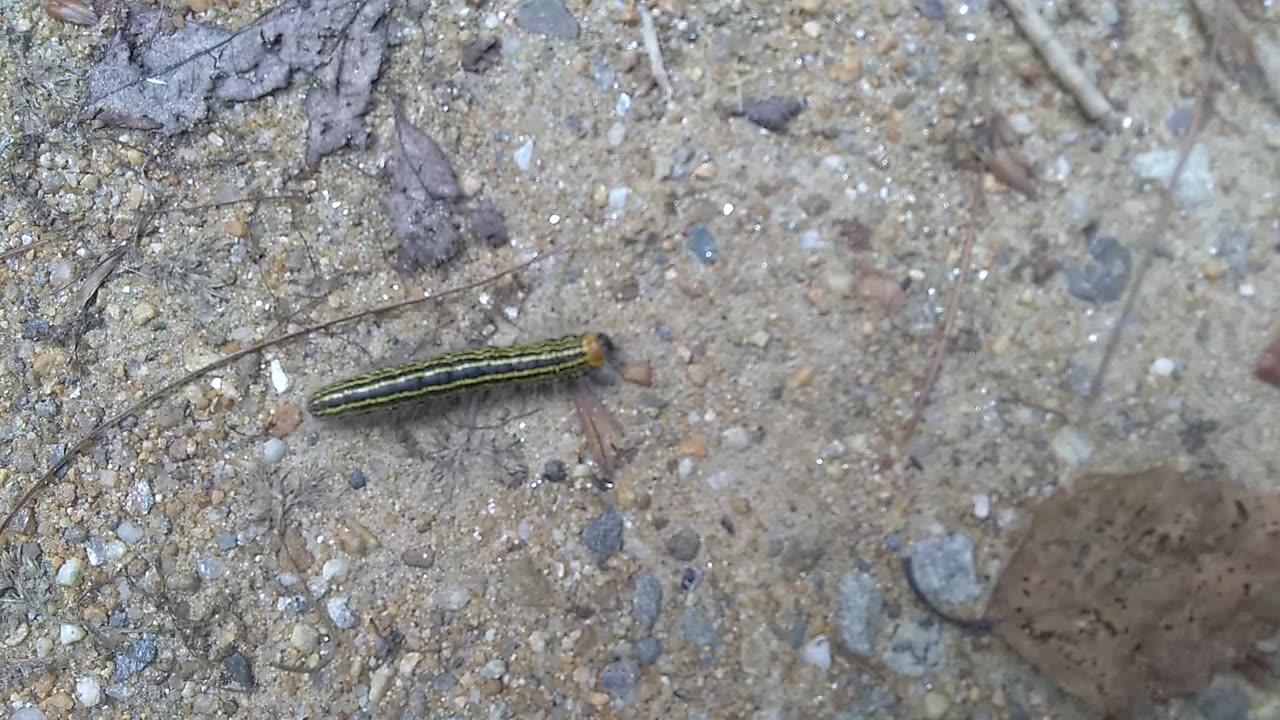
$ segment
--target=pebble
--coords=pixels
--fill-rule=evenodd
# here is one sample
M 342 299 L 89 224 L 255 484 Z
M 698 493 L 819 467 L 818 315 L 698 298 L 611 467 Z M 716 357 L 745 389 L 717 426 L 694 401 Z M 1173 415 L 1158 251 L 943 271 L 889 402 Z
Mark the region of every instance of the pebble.
M 986 494 L 977 494 L 973 496 L 973 513 L 976 518 L 981 519 L 985 519 L 990 516 L 991 502 L 990 496 Z
M 1090 440 L 1079 430 L 1071 426 L 1064 426 L 1055 433 L 1051 442 L 1052 449 L 1060 461 L 1071 466 L 1078 466 L 1084 463 L 1092 456 L 1093 446 Z
M 283 440 L 276 438 L 270 438 L 263 445 L 263 455 L 264 461 L 268 464 L 275 464 L 281 461 L 284 457 L 287 451 L 287 445 Z
M 687 527 L 679 530 L 670 536 L 665 543 L 667 553 L 673 558 L 682 562 L 690 562 L 696 557 L 701 545 L 701 539 L 698 533 L 692 529 Z
M 225 566 L 221 561 L 214 558 L 203 558 L 197 561 L 195 568 L 197 574 L 202 579 L 208 581 L 219 579 L 225 574 Z
M 496 680 L 502 678 L 506 673 L 507 668 L 505 662 L 499 658 L 491 660 L 478 670 L 478 674 L 483 677 Z
M 106 561 L 106 541 L 102 538 L 97 536 L 93 536 L 86 542 L 86 554 L 88 562 L 91 567 L 97 567 L 103 565 Z
M 911 548 L 912 568 L 919 588 L 931 601 L 940 606 L 972 602 L 981 595 L 974 565 L 974 547 L 972 542 L 965 534 L 956 533 L 944 536 L 927 538 L 914 543 Z
M 47 720 L 46 714 L 38 708 L 34 707 L 27 707 L 15 710 L 10 717 L 13 720 Z
M 635 646 L 635 650 L 637 661 L 643 666 L 651 665 L 659 659 L 662 653 L 661 643 L 655 637 L 645 637 L 636 641 Z
M 154 493 L 149 482 L 142 480 L 132 486 L 129 496 L 126 501 L 126 507 L 136 514 L 143 515 L 149 514 L 155 503 Z
M 625 123 L 620 121 L 612 123 L 606 134 L 606 139 L 609 146 L 615 148 L 621 146 L 625 141 L 627 133 L 627 127 Z
M 617 660 L 606 665 L 601 672 L 599 684 L 600 689 L 615 699 L 626 703 L 633 702 L 637 697 L 638 686 L 644 672 L 636 660 L 624 659 Z
M 820 23 L 814 20 L 810 20 L 803 23 L 802 30 L 805 34 L 812 38 L 818 38 L 822 32 L 822 27 Z
M 530 138 L 513 152 L 513 160 L 519 169 L 523 172 L 527 172 L 531 169 L 534 149 L 534 140 Z
M 354 627 L 358 624 L 358 620 L 349 607 L 349 598 L 346 596 L 340 596 L 327 599 L 325 603 L 327 614 L 337 628 L 344 629 L 349 629 Z
M 406 566 L 421 569 L 426 569 L 430 568 L 434 565 L 435 557 L 434 551 L 431 548 L 424 546 L 406 549 L 401 555 L 401 560 Z
M 247 658 L 240 651 L 236 651 L 223 658 L 223 666 L 230 678 L 236 683 L 245 688 L 253 688 L 255 684 L 252 668 Z
M 1172 359 L 1165 357 L 1160 357 L 1153 362 L 1151 368 L 1151 372 L 1157 376 L 1168 377 L 1172 374 L 1175 368 L 1175 364 Z
M 1231 684 L 1221 684 L 1211 686 L 1199 693 L 1195 701 L 1195 705 L 1206 720 L 1247 720 L 1250 716 L 1248 695 L 1238 686 Z
M 1189 155 L 1175 190 L 1175 197 L 1183 207 L 1198 205 L 1213 199 L 1215 192 L 1215 183 L 1210 164 L 1208 151 L 1201 145 L 1196 145 Z M 1178 161 L 1181 150 L 1156 150 L 1134 156 L 1130 162 L 1130 166 L 1139 177 L 1163 185 L 1167 183 Z
M 290 644 L 299 651 L 304 654 L 309 654 L 313 652 L 318 648 L 320 639 L 320 632 L 310 625 L 303 623 L 299 623 L 294 626 L 290 638 Z
M 369 692 L 369 701 L 372 706 L 380 703 L 389 688 L 395 672 L 395 668 L 392 665 L 388 664 L 380 667 L 374 671 L 370 679 Z
M 712 620 L 698 607 L 687 607 L 681 619 L 681 629 L 686 639 L 695 646 L 704 647 L 718 646 L 721 642 L 721 637 Z
M 83 566 L 83 561 L 76 557 L 71 557 L 66 559 L 56 574 L 56 581 L 58 585 L 65 587 L 73 587 L 78 585 L 82 576 Z
M 802 660 L 820 669 L 825 673 L 830 669 L 832 660 L 830 644 L 826 636 L 820 635 L 812 639 L 801 648 L 800 655 Z
M 569 12 L 561 0 L 524 0 L 515 8 L 514 15 L 516 24 L 526 31 L 564 40 L 571 40 L 577 37 L 580 30 L 578 22 Z
M 80 641 L 86 636 L 86 631 L 82 626 L 75 624 L 65 623 L 60 625 L 59 634 L 59 642 L 63 645 L 71 645 Z
M 456 612 L 463 609 L 470 602 L 471 596 L 470 591 L 464 587 L 458 586 L 453 586 L 440 591 L 433 595 L 433 604 L 443 609 Z
M 1115 238 L 1099 235 L 1090 241 L 1090 251 L 1091 259 L 1082 265 L 1073 265 L 1064 271 L 1068 292 L 1073 296 L 1086 302 L 1101 303 L 1116 301 L 1122 297 L 1131 275 L 1132 259 L 1130 251 Z
M 636 578 L 632 604 L 632 612 L 633 616 L 642 629 L 646 631 L 652 630 L 656 624 L 660 613 L 663 595 L 661 582 L 654 576 L 645 574 Z
M 624 519 L 617 511 L 611 509 L 606 511 L 588 524 L 584 529 L 581 537 L 584 545 L 594 561 L 598 564 L 603 564 L 622 549 L 623 543 Z
M 340 557 L 337 557 L 326 560 L 322 567 L 322 577 L 325 582 L 342 582 L 348 575 L 350 567 L 350 563 L 347 559 Z
M 270 361 L 269 368 L 270 379 L 273 387 L 278 394 L 283 394 L 288 391 L 291 385 L 290 379 L 284 370 L 279 360 L 274 358 Z
M 238 544 L 237 534 L 233 532 L 228 531 L 220 534 L 215 541 L 218 549 L 227 552 L 236 548 Z
M 750 98 L 743 101 L 741 106 L 732 108 L 733 113 L 744 117 L 760 127 L 764 128 L 773 132 L 781 132 L 785 130 L 791 121 L 805 109 L 806 104 L 803 99 L 792 97 L 771 96 L 763 98 Z
M 135 523 L 126 520 L 121 522 L 116 529 L 116 534 L 121 540 L 130 545 L 134 545 L 142 541 L 145 536 L 143 529 Z
M 878 633 L 883 622 L 883 595 L 874 576 L 861 571 L 849 573 L 842 578 L 838 587 L 838 605 L 836 617 L 839 627 L 841 642 L 847 650 L 857 655 L 868 657 L 873 653 Z
M 944 661 L 944 649 L 942 643 L 941 628 L 936 621 L 930 619 L 918 621 L 905 621 L 900 624 L 890 639 L 884 655 L 884 662 L 889 668 L 902 675 L 910 677 L 922 677 L 940 667 Z
M 95 678 L 82 678 L 76 681 L 76 700 L 85 707 L 95 707 L 98 703 L 102 702 L 102 684 L 98 682 Z
M 144 634 L 136 640 L 120 647 L 115 653 L 113 659 L 114 664 L 113 683 L 118 684 L 147 668 L 154 662 L 157 656 L 157 648 L 154 635 Z
M 752 441 L 751 434 L 746 428 L 739 426 L 734 426 L 725 430 L 722 436 L 727 447 L 734 450 L 741 450 L 750 446 Z
M 543 467 L 541 475 L 541 479 L 546 482 L 553 483 L 557 483 L 564 482 L 567 477 L 567 469 L 566 464 L 561 460 L 557 459 L 553 459 L 546 462 Z
M 930 720 L 940 720 L 945 717 L 950 706 L 950 701 L 947 696 L 936 691 L 930 691 L 925 695 L 924 702 L 925 716 Z
M 692 254 L 704 264 L 715 264 L 719 258 L 719 252 L 717 242 L 708 228 L 704 225 L 694 225 L 689 234 L 686 243 L 687 247 Z
M 362 470 L 357 468 L 352 471 L 348 478 L 348 483 L 351 488 L 356 490 L 363 489 L 367 484 L 367 478 L 365 474 Z
M 134 323 L 138 325 L 144 325 L 153 320 L 158 316 L 158 312 L 154 305 L 145 301 L 139 301 L 133 308 L 131 312 L 131 317 Z

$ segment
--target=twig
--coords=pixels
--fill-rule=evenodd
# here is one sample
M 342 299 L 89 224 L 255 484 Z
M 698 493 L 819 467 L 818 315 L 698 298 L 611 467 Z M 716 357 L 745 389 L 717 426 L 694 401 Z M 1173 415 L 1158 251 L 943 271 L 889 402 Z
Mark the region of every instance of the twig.
M 29 488 L 22 493 L 0 523 L 0 529 L 7 527 L 20 510 L 51 482 L 57 473 L 106 431 L 173 391 L 210 372 L 228 365 L 241 358 L 293 339 L 369 316 L 385 314 L 411 306 L 435 301 L 466 292 L 518 273 L 563 251 L 563 248 L 557 248 L 482 279 L 433 294 L 390 303 L 373 309 L 347 315 L 263 341 L 218 359 L 165 384 L 155 391 L 139 399 L 99 424 L 73 445 Z
M 1092 120 L 1110 127 L 1116 123 L 1116 113 L 1106 98 L 1059 42 L 1048 25 L 1038 13 L 1028 4 L 1028 0 L 1004 0 L 1016 23 L 1066 89 L 1073 94 L 1084 113 Z
M 1117 321 L 1108 338 L 1100 363 L 1088 387 L 1084 402 L 1084 416 L 1088 416 L 1100 392 L 1100 388 L 1114 356 L 1120 337 L 1127 325 L 1136 299 L 1154 258 L 1154 251 L 1157 238 L 1164 232 L 1174 209 L 1174 192 L 1190 154 L 1196 143 L 1208 110 L 1208 104 L 1211 91 L 1211 66 L 1217 50 L 1217 42 L 1225 13 L 1219 9 L 1216 22 L 1217 27 L 1210 39 L 1210 43 L 1203 64 L 1203 86 L 1197 100 L 1190 129 L 1187 134 L 1167 186 L 1164 190 L 1155 218 L 1140 241 L 1138 262 Z
M 651 74 L 662 89 L 667 100 L 670 101 L 674 93 L 670 78 L 665 66 L 654 22 L 652 16 L 644 2 L 637 2 L 636 6 L 641 19 L 643 41 L 649 61 Z
M 0 261 L 6 260 L 12 257 L 15 257 L 25 253 L 28 251 L 46 244 L 51 241 L 47 238 L 28 243 L 6 251 L 0 252 Z
M 977 217 L 983 202 L 982 173 L 974 172 L 971 205 L 959 262 L 959 273 L 951 294 L 943 323 L 936 334 L 931 363 L 926 378 L 919 388 L 912 412 L 904 426 L 897 445 L 897 457 L 902 458 L 919 422 L 940 374 L 946 351 L 946 344 L 958 313 L 960 299 L 965 287 L 971 253 L 976 236 Z

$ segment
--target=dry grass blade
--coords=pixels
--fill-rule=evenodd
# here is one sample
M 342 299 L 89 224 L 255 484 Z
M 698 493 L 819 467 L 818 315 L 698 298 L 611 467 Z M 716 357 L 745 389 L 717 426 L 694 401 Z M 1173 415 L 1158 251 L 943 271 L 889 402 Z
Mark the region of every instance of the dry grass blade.
M 1280 619 L 1274 592 L 1280 589 L 1280 567 L 1273 560 L 1280 548 L 1280 495 L 1255 495 L 1233 484 L 1192 478 L 1164 468 L 1130 475 L 1090 475 L 1036 507 L 1029 529 L 999 579 L 986 612 L 987 621 L 1012 648 L 1064 688 L 1100 710 L 1128 718 L 1151 703 L 1195 692 L 1207 685 L 1213 674 L 1243 659 L 1250 646 L 1269 632 Z
M 527 261 L 477 281 L 451 288 L 442 292 L 395 302 L 372 309 L 344 316 L 279 336 L 250 346 L 212 362 L 165 384 L 100 423 L 74 444 L 14 502 L 0 524 L 0 528 L 7 527 L 20 510 L 35 498 L 71 460 L 93 444 L 103 433 L 177 389 L 215 370 L 228 365 L 243 357 L 254 354 L 275 345 L 369 316 L 385 314 L 423 303 L 434 302 L 484 286 L 505 277 L 519 273 L 560 253 L 564 249 L 556 249 L 538 255 Z
M 588 390 L 580 388 L 574 394 L 575 411 L 588 444 L 592 456 L 606 478 L 613 472 L 613 459 L 622 440 L 623 432 L 617 421 L 596 396 Z
M 83 312 L 93 301 L 98 292 L 122 259 L 127 249 L 123 244 L 103 256 L 93 270 L 85 277 L 77 294 L 74 304 L 78 312 Z
M 29 243 L 0 253 L 0 262 L 24 254 L 29 251 L 46 244 L 50 241 L 45 239 Z

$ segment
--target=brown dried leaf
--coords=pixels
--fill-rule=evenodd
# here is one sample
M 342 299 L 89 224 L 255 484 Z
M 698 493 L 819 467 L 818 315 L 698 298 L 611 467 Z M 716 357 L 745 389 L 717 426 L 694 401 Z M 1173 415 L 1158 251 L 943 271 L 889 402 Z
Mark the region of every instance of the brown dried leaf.
M 986 615 L 997 633 L 1017 652 L 1068 691 L 1100 709 L 1126 718 L 1150 703 L 1194 692 L 1207 685 L 1213 674 L 1243 659 L 1251 644 L 1266 635 L 1280 619 L 1280 603 L 1269 597 L 1280 584 L 1280 565 L 1272 561 L 1280 547 L 1280 495 L 1255 495 L 1236 485 L 1192 479 L 1166 468 L 1126 475 L 1093 475 L 1082 478 L 1072 490 L 1060 492 L 1036 508 L 1029 530 L 996 585 Z

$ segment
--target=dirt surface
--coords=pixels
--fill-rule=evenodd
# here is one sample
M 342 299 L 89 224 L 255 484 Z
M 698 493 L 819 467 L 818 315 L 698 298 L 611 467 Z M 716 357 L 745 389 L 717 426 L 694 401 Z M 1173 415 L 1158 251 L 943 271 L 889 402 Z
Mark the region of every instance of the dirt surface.
M 128 24 L 123 4 L 99 3 L 97 25 L 59 23 L 33 3 L 0 6 L 0 253 L 28 244 L 0 267 L 0 473 L 5 507 L 95 423 L 168 380 L 258 340 L 358 310 L 471 282 L 553 249 L 566 250 L 487 287 L 276 346 L 204 376 L 106 433 L 5 530 L 0 569 L 0 676 L 9 717 L 872 718 L 1089 718 L 1091 714 L 993 638 L 946 627 L 914 600 L 900 571 L 903 554 L 930 568 L 931 598 L 976 617 L 1032 505 L 1085 470 L 1133 471 L 1161 463 L 1204 467 L 1264 490 L 1277 488 L 1278 395 L 1249 373 L 1278 326 L 1280 116 L 1254 82 L 1225 73 L 1100 396 L 1087 413 L 1084 398 L 1158 215 L 1160 190 L 1193 123 L 1205 40 L 1192 8 L 1179 2 L 1049 4 L 1041 12 L 1124 118 L 1109 131 L 1083 117 L 997 2 L 657 1 L 651 8 L 667 79 L 657 79 L 631 2 L 414 1 L 361 5 L 360 39 L 300 58 L 298 25 L 260 45 L 291 73 L 273 90 L 247 65 L 236 86 L 186 79 L 174 95 L 138 94 L 124 114 L 184 100 L 153 132 L 84 116 L 95 62 L 141 60 L 145 47 L 107 52 Z M 527 342 L 590 330 L 608 332 L 625 364 L 653 369 L 649 388 L 607 370 L 587 385 L 626 433 L 606 484 L 574 411 L 575 387 L 497 397 L 384 421 L 316 420 L 304 410 L 309 391 L 379 365 L 470 346 Z M 419 253 L 387 214 L 397 110 L 450 158 L 462 196 L 431 207 L 433 222 L 454 224 L 462 242 Z M 1038 175 L 1031 198 L 980 172 L 968 151 L 977 119 L 1005 115 Z M 1160 718 L 1267 718 L 1280 712 L 1275 694 L 1229 674 L 1198 695 L 1161 706 Z M 270 6 L 195 0 L 154 13 L 141 41 L 180 30 L 195 42 L 251 26 Z M 906 458 L 891 459 L 959 274 L 967 280 L 946 364 Z M 500 211 L 510 236 L 472 227 L 479 205 Z M 969 267 L 956 267 L 969 224 L 977 234 Z M 242 57 L 224 54 L 204 72 L 224 72 Z M 1249 8 L 1274 26 L 1276 8 Z

